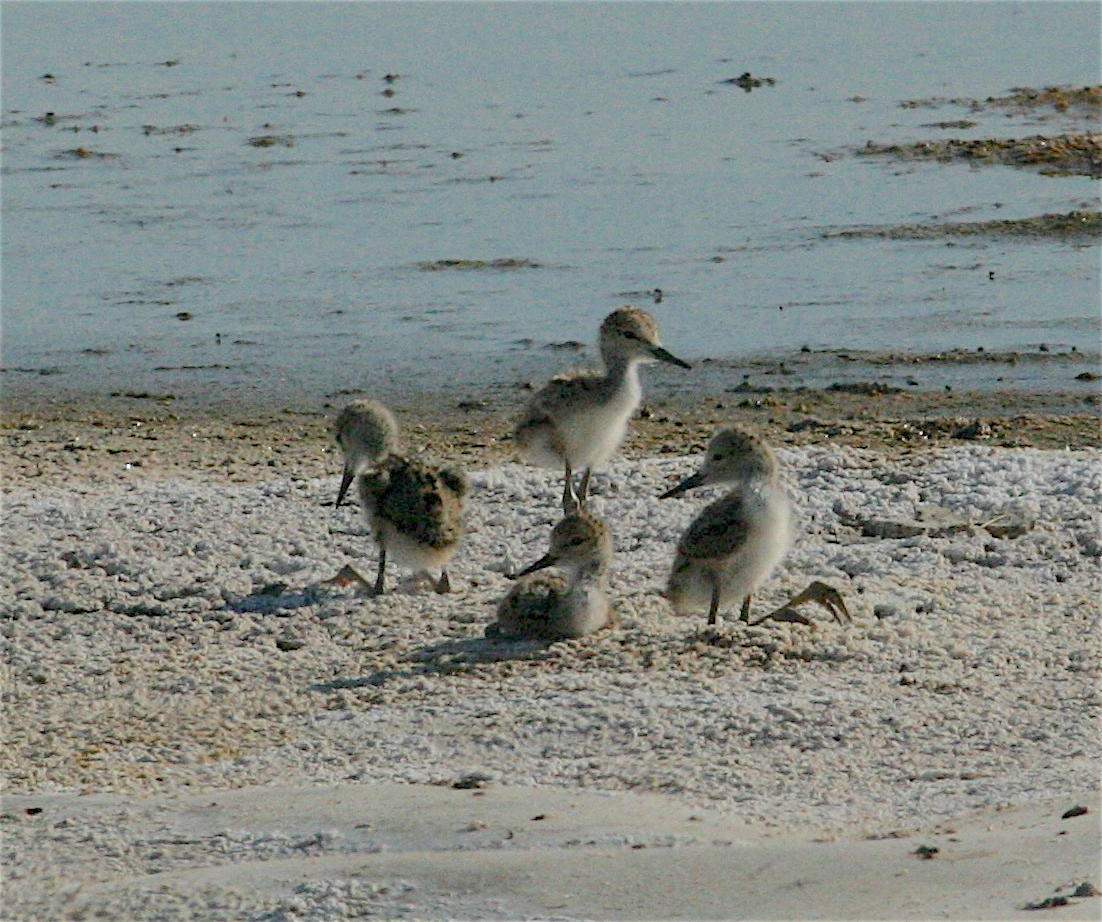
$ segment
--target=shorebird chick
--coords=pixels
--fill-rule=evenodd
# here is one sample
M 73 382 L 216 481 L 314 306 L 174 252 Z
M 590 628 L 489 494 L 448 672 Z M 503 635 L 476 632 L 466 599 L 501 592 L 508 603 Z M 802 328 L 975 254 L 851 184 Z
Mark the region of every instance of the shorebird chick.
M 613 544 L 610 531 L 602 520 L 586 513 L 575 513 L 561 520 L 551 532 L 549 552 L 519 574 L 519 579 L 499 605 L 497 622 L 488 626 L 485 633 L 487 638 L 508 640 L 531 639 L 552 640 L 582 636 L 605 627 L 615 619 L 606 593 L 607 573 L 613 551 Z M 559 568 L 547 572 L 548 567 Z
M 779 482 L 779 470 L 773 451 L 760 437 L 745 428 L 734 426 L 718 430 L 709 443 L 701 469 L 662 495 L 662 500 L 706 484 L 731 483 L 735 489 L 705 507 L 688 527 L 680 540 L 668 582 L 667 596 L 679 616 L 707 604 L 709 611 L 708 625 L 716 624 L 721 606 L 728 600 L 741 601 L 741 619 L 750 624 L 750 595 L 763 583 L 787 552 L 792 540 L 792 507 Z M 823 605 L 839 622 L 850 619 L 841 595 L 830 586 L 817 581 L 776 610 L 752 623 L 757 624 L 769 619 L 811 623 L 792 609 L 809 600 Z
M 431 576 L 431 571 L 439 570 L 441 576 L 432 582 L 436 593 L 450 592 L 450 583 L 446 568 L 465 534 L 463 512 L 469 488 L 463 472 L 451 467 L 439 467 L 423 461 L 392 455 L 376 468 L 360 476 L 358 484 L 361 503 L 379 545 L 379 563 L 374 592 L 377 596 L 384 592 L 385 567 L 389 555 L 400 565 Z
M 388 456 L 399 451 L 399 438 L 397 425 L 389 410 L 377 401 L 365 399 L 351 402 L 342 409 L 334 424 L 333 435 L 344 456 L 343 474 L 335 506 L 339 508 L 355 475 L 378 464 Z
M 623 441 L 629 420 L 641 402 L 642 393 L 638 373 L 639 363 L 661 361 L 687 368 L 692 367 L 660 346 L 656 323 L 648 313 L 625 306 L 609 314 L 601 324 L 599 342 L 605 373 L 588 372 L 574 373 L 554 378 L 534 395 L 515 430 L 514 437 L 521 455 L 532 464 L 556 469 L 565 468 L 563 503 L 564 515 L 580 510 L 584 504 L 592 469 L 608 460 Z M 574 473 L 583 470 L 579 489 L 575 490 Z

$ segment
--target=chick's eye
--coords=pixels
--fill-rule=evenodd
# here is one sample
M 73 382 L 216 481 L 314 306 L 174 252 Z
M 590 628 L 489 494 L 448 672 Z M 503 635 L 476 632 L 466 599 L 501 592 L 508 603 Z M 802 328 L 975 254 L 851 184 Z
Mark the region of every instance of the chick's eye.
M 581 536 L 573 538 L 570 542 L 570 546 L 578 546 L 582 544 L 584 540 Z

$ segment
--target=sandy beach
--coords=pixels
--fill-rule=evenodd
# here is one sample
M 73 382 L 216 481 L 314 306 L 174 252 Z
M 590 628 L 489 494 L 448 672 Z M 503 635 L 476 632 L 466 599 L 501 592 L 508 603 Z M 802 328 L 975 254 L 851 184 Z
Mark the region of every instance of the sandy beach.
M 1098 314 L 1102 88 L 1097 85 L 1099 9 L 1082 4 L 596 4 L 579 16 L 573 4 L 9 4 L 4 4 L 4 337 L 0 368 L 0 677 L 0 922 L 344 922 L 351 919 L 1102 919 L 1102 363 Z M 612 532 L 611 627 L 566 642 L 507 642 L 485 632 L 518 572 L 543 555 L 561 507 L 560 476 L 519 463 L 511 434 L 522 407 L 551 375 L 602 361 L 593 345 L 602 316 L 626 303 L 653 311 L 663 346 L 693 366 L 652 365 L 627 440 L 591 482 L 588 506 Z M 806 622 L 676 616 L 664 591 L 679 537 L 721 487 L 658 499 L 696 467 L 712 433 L 727 421 L 752 426 L 773 446 L 794 511 L 794 544 L 752 600 L 762 616 L 818 580 L 841 593 L 851 621 L 805 606 Z M 470 483 L 465 538 L 449 566 L 449 593 L 391 566 L 385 595 L 371 592 L 380 551 L 356 502 L 334 507 L 343 462 L 330 427 L 345 403 L 375 397 L 394 411 L 406 451 L 462 466 Z
M 406 575 L 376 600 L 329 581 L 347 563 L 371 575 L 377 550 L 355 508 L 333 509 L 340 458 L 327 440 L 327 410 L 287 407 L 253 415 L 133 399 L 95 405 L 61 401 L 5 408 L 5 583 L 4 918 L 341 919 L 357 916 L 444 918 L 1019 918 L 1051 905 L 1065 918 L 1098 918 L 1098 654 L 1102 486 L 1096 409 L 1079 398 L 838 394 L 771 394 L 769 403 L 651 401 L 620 458 L 594 479 L 593 508 L 613 526 L 617 548 L 611 587 L 621 624 L 588 638 L 548 645 L 489 643 L 481 635 L 513 572 L 542 553 L 557 506 L 557 478 L 513 462 L 507 436 L 511 405 L 487 399 L 462 408 L 397 407 L 408 444 L 464 464 L 474 484 L 467 540 L 452 569 L 454 593 L 440 597 Z M 661 592 L 676 537 L 708 495 L 658 503 L 653 497 L 691 470 L 717 419 L 754 421 L 776 446 L 798 513 L 800 537 L 757 601 L 764 611 L 819 578 L 843 592 L 855 621 L 842 627 L 809 610 L 814 624 L 704 625 L 704 618 L 674 618 Z

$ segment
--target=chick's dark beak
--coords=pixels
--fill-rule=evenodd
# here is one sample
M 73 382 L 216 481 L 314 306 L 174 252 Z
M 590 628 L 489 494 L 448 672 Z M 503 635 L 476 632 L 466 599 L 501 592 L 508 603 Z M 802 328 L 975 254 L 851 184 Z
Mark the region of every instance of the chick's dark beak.
M 548 567 L 554 565 L 555 559 L 549 554 L 542 557 L 512 577 L 519 578 Z
M 704 480 L 702 472 L 697 472 L 682 481 L 671 489 L 660 495 L 660 499 L 672 498 L 680 495 L 703 484 Z
M 654 357 L 661 361 L 687 369 L 692 368 L 691 364 L 677 357 L 661 346 L 656 346 L 651 350 Z

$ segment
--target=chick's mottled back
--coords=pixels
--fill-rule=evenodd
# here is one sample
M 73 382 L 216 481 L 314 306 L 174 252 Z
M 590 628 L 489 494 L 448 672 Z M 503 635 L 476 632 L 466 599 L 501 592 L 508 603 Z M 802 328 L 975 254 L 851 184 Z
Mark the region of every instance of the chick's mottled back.
M 561 520 L 552 531 L 548 553 L 524 570 L 517 582 L 498 606 L 498 621 L 487 628 L 486 637 L 498 639 L 536 639 L 547 640 L 582 636 L 605 627 L 615 619 L 606 593 L 607 573 L 613 553 L 611 532 L 603 521 L 589 514 L 575 513 Z M 546 567 L 557 567 L 557 571 L 546 571 Z
M 465 476 L 456 468 L 438 466 L 422 460 L 391 456 L 383 464 L 361 476 L 358 483 L 361 503 L 380 548 L 375 594 L 384 592 L 386 566 L 388 555 L 402 565 L 427 575 L 436 569 L 441 574 L 433 582 L 436 592 L 450 592 L 450 582 L 446 568 L 465 534 L 463 512 L 469 490 Z
M 394 525 L 405 535 L 428 547 L 439 549 L 458 542 L 464 534 L 462 512 L 468 489 L 467 478 L 457 469 L 393 456 L 379 468 L 362 476 L 360 480 L 361 501 L 372 517 Z

